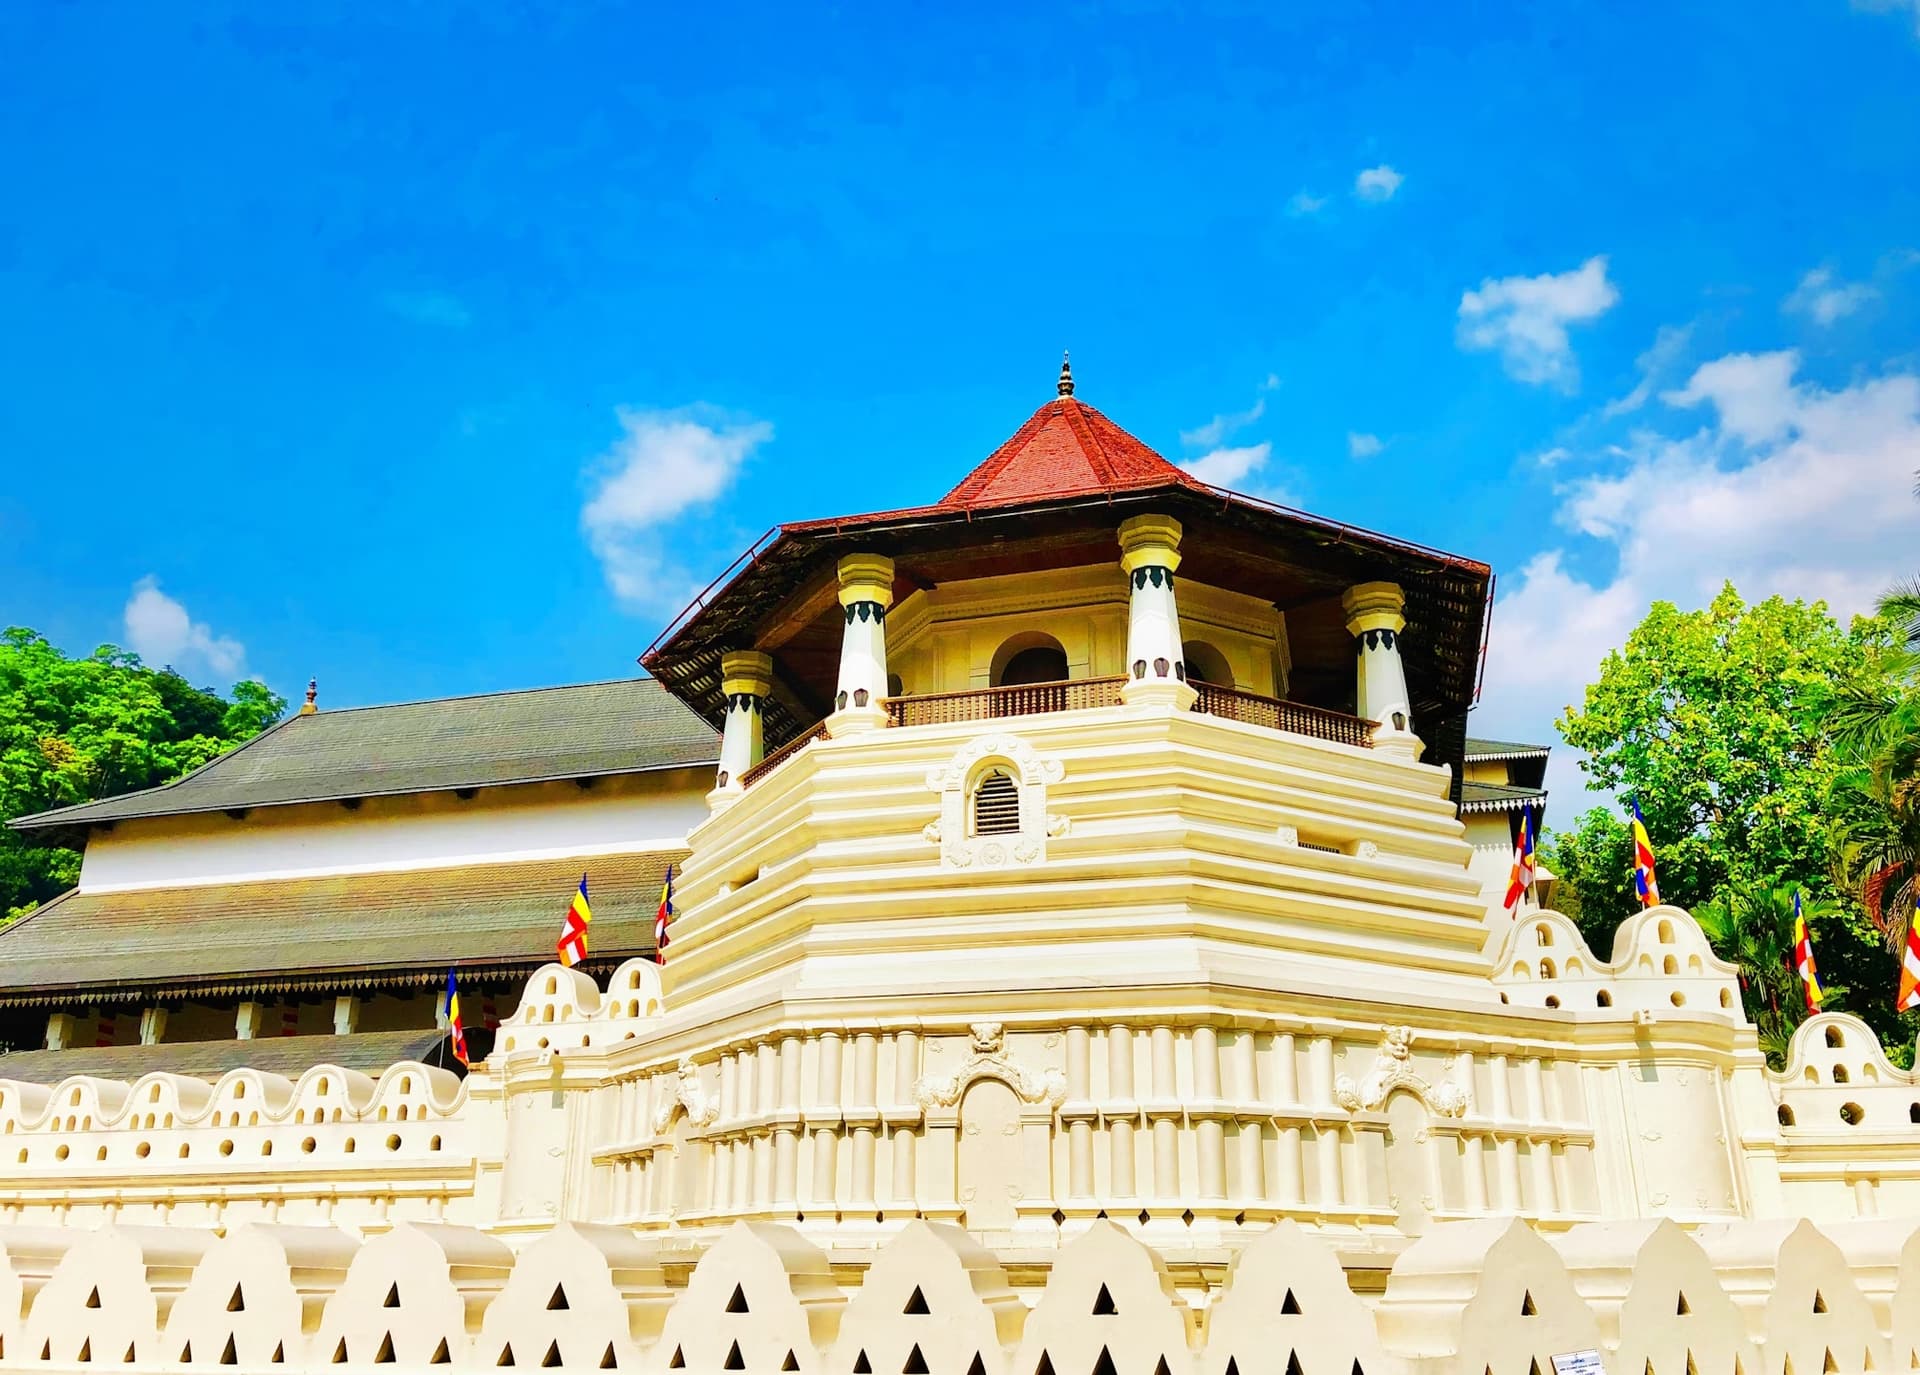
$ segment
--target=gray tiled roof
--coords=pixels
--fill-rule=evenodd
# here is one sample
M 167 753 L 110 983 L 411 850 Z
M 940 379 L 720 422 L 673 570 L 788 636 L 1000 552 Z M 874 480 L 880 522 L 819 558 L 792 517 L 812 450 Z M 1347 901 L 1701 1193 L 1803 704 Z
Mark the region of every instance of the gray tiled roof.
M 1538 805 L 1548 796 L 1545 789 L 1467 781 L 1461 785 L 1460 809 L 1463 814 L 1512 811 L 1526 805 Z
M 126 1082 L 156 1071 L 214 1080 L 233 1068 L 248 1067 L 294 1079 L 313 1066 L 325 1064 L 374 1074 L 403 1059 L 437 1064 L 433 1057 L 444 1033 L 430 1030 L 398 1030 L 334 1036 L 314 1035 L 235 1040 L 24 1051 L 0 1055 L 0 1079 L 50 1085 L 79 1074 Z
M 646 953 L 653 948 L 653 921 L 666 868 L 687 853 L 675 850 L 419 870 L 95 893 L 71 890 L 0 931 L 0 1005 L 65 1002 L 84 995 L 103 1002 L 174 996 L 229 996 L 282 988 L 340 989 L 433 984 L 451 964 L 535 966 L 552 959 L 562 920 L 584 870 L 594 911 L 589 950 L 596 959 Z
M 29 832 L 127 819 L 638 772 L 716 762 L 719 739 L 710 727 L 650 679 L 626 680 L 295 715 L 246 744 L 169 785 L 16 819 L 13 826 Z
M 1501 759 L 1521 757 L 1544 757 L 1550 754 L 1550 746 L 1469 737 L 1465 743 L 1465 757 L 1468 761 Z

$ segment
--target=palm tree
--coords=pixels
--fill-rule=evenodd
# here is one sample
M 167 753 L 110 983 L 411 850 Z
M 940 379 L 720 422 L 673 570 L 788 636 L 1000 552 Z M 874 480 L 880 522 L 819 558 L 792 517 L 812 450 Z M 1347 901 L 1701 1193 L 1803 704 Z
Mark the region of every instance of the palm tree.
M 1871 921 L 1895 952 L 1904 947 L 1920 895 L 1920 578 L 1894 585 L 1880 598 L 1876 612 L 1899 630 L 1902 642 L 1883 663 L 1879 675 L 1834 689 L 1819 711 L 1819 720 L 1842 767 L 1829 792 L 1836 881 L 1858 895 Z M 1915 495 L 1920 497 L 1920 473 L 1916 473 Z
M 1804 998 L 1794 963 L 1794 887 L 1768 885 L 1742 891 L 1729 886 L 1695 911 L 1695 917 L 1717 954 L 1739 967 L 1743 1002 L 1750 1021 L 1755 1025 L 1760 1045 L 1774 1063 L 1782 1065 L 1792 1031 L 1805 1016 Z M 1803 914 L 1811 925 L 1838 910 L 1824 898 L 1803 899 Z

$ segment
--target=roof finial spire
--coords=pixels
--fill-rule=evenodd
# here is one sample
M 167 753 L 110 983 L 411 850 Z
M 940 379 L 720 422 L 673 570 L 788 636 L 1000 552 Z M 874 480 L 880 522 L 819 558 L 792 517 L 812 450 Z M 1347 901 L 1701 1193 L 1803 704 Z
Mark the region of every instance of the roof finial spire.
M 304 704 L 300 710 L 300 715 L 309 715 L 317 713 L 317 678 L 311 678 L 306 690 Z
M 1071 397 L 1076 389 L 1071 371 L 1069 353 L 1063 349 L 1063 360 L 1057 385 L 1057 390 L 1060 397 Z

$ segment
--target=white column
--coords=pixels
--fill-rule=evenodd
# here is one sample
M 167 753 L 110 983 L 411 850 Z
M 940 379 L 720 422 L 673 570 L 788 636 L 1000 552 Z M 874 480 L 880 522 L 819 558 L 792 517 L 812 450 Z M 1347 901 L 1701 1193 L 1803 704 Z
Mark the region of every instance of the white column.
M 241 1001 L 236 1011 L 235 1039 L 246 1040 L 254 1039 L 260 1036 L 263 1018 L 263 1006 L 258 1001 Z
M 769 656 L 756 650 L 731 651 L 722 656 L 722 688 L 727 704 L 715 788 L 708 799 L 711 806 L 720 806 L 738 796 L 742 790 L 740 776 L 760 762 L 764 754 L 763 707 L 772 687 L 772 662 Z
M 350 1035 L 356 1030 L 359 1007 L 359 1000 L 352 996 L 340 996 L 335 999 L 333 1018 L 335 1035 Z
M 168 1016 L 168 1009 L 162 1006 L 155 1006 L 142 1010 L 139 1033 L 141 1045 L 156 1045 L 162 1043 Z
M 1415 735 L 1399 642 L 1405 628 L 1404 595 L 1399 585 L 1388 582 L 1371 582 L 1352 587 L 1341 598 L 1349 633 L 1355 636 L 1357 661 L 1356 714 L 1378 722 L 1373 738 L 1375 750 L 1417 761 L 1425 744 Z
M 45 1041 L 45 1048 L 49 1050 L 62 1050 L 71 1048 L 74 1042 L 76 1019 L 74 1014 L 62 1012 L 54 1012 L 48 1017 Z
M 838 563 L 839 597 L 845 622 L 834 709 L 826 725 L 833 736 L 885 726 L 887 719 L 883 701 L 889 691 L 884 617 L 892 601 L 893 560 L 877 554 L 856 554 L 843 557 Z
M 1146 515 L 1129 518 L 1120 525 L 1121 565 L 1130 582 L 1129 621 L 1126 660 L 1127 681 L 1120 691 L 1124 703 L 1155 703 L 1187 710 L 1198 695 L 1187 683 L 1174 587 L 1183 527 L 1172 517 Z

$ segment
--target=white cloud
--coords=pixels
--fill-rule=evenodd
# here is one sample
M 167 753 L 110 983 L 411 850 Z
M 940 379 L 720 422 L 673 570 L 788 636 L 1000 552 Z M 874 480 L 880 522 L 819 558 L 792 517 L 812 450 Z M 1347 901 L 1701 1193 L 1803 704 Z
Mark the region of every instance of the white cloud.
M 1267 441 L 1255 445 L 1233 448 L 1218 448 L 1198 458 L 1190 460 L 1180 465 L 1186 471 L 1208 484 L 1238 490 L 1244 481 L 1264 468 L 1270 456 L 1272 446 Z
M 1640 374 L 1639 381 L 1629 393 L 1606 404 L 1602 410 L 1603 417 L 1610 419 L 1638 409 L 1650 399 L 1661 377 L 1684 353 L 1692 335 L 1692 326 L 1663 325 L 1658 330 L 1653 344 L 1636 358 L 1636 367 Z
M 1225 438 L 1261 418 L 1265 409 L 1265 399 L 1256 399 L 1253 405 L 1243 412 L 1216 415 L 1208 422 L 1192 430 L 1182 431 L 1180 435 L 1181 444 L 1190 447 L 1211 447 L 1220 445 Z
M 244 646 L 233 638 L 215 635 L 207 624 L 193 621 L 183 604 L 161 591 L 157 577 L 150 575 L 136 582 L 123 613 L 125 635 L 130 648 L 152 667 L 170 665 L 184 671 L 198 666 L 233 679 L 242 673 L 245 660 Z
M 1820 267 L 1807 272 L 1793 291 L 1783 301 L 1783 310 L 1808 316 L 1821 326 L 1829 326 L 1877 298 L 1880 293 L 1873 287 L 1863 283 L 1846 283 L 1838 280 L 1830 268 Z
M 1261 390 L 1270 391 L 1279 388 L 1281 384 L 1281 379 L 1277 373 L 1270 372 L 1261 385 Z
M 1544 551 L 1504 583 L 1494 615 L 1485 704 L 1474 717 L 1476 733 L 1553 741 L 1549 723 L 1568 705 L 1579 705 L 1606 651 L 1619 646 L 1656 598 L 1698 608 L 1729 579 L 1750 602 L 1772 594 L 1823 600 L 1841 617 L 1870 609 L 1883 587 L 1914 570 L 1912 472 L 1920 445 L 1920 376 L 1897 374 L 1832 391 L 1795 380 L 1796 354 L 1735 355 L 1705 364 L 1668 400 L 1705 409 L 1706 425 L 1687 437 L 1640 434 L 1610 472 L 1573 482 L 1562 491 L 1559 522 L 1600 541 L 1616 562 L 1611 578 L 1578 576 L 1564 550 Z M 1556 820 L 1565 825 L 1585 806 L 1575 756 L 1561 747 L 1550 770 Z
M 1748 444 L 1761 444 L 1782 435 L 1794 421 L 1799 397 L 1791 383 L 1800 359 L 1795 351 L 1779 351 L 1761 354 L 1731 354 L 1698 367 L 1684 387 L 1662 393 L 1662 400 L 1675 407 L 1693 407 L 1709 403 L 1717 412 L 1720 430 Z
M 1518 276 L 1484 280 L 1479 288 L 1464 291 L 1458 309 L 1457 342 L 1467 350 L 1498 350 L 1508 374 L 1531 384 L 1553 384 L 1571 392 L 1577 385 L 1578 371 L 1567 333 L 1567 325 L 1595 320 L 1618 302 L 1619 292 L 1607 276 L 1607 257 L 1597 254 L 1572 271 L 1528 277 Z
M 1355 178 L 1354 193 L 1361 200 L 1376 203 L 1381 203 L 1392 199 L 1404 181 L 1404 176 L 1390 165 L 1382 165 L 1360 171 Z
M 1379 454 L 1386 445 L 1374 434 L 1359 432 L 1348 432 L 1347 443 L 1350 457 L 1356 459 L 1368 458 Z
M 1287 214 L 1293 217 L 1309 217 L 1317 214 L 1326 207 L 1329 201 L 1328 197 L 1315 195 L 1303 189 L 1295 194 L 1289 201 L 1286 208 Z
M 728 418 L 704 406 L 681 410 L 621 410 L 620 418 L 625 434 L 593 466 L 597 486 L 582 512 L 582 526 L 614 592 L 623 601 L 638 607 L 679 607 L 692 596 L 691 580 L 661 554 L 670 541 L 662 527 L 691 508 L 710 503 L 724 493 L 751 452 L 774 436 L 771 423 Z

